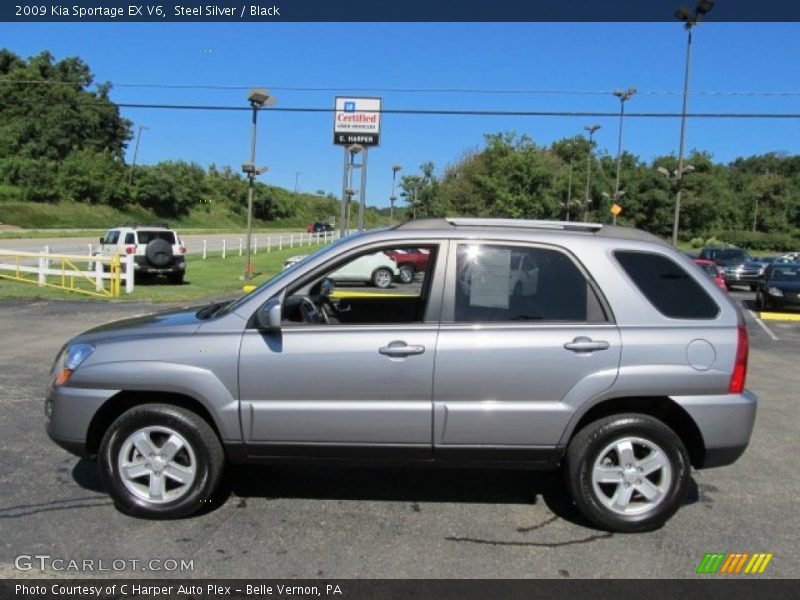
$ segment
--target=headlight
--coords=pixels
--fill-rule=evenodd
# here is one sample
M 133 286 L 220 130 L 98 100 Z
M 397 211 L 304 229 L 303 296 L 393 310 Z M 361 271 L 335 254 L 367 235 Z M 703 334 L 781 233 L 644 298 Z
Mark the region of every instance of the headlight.
M 776 297 L 783 297 L 783 293 L 782 290 L 776 287 L 769 287 L 767 291 L 769 295 Z
M 62 385 L 68 382 L 73 372 L 94 352 L 95 348 L 93 344 L 76 344 L 67 347 L 61 354 L 60 360 L 57 360 L 57 365 L 58 373 L 55 380 L 55 385 Z

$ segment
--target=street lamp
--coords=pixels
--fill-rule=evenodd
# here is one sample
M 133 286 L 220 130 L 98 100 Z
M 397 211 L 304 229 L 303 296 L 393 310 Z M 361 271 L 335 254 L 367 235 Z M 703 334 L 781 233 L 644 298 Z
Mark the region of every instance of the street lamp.
M 635 87 L 629 87 L 628 90 L 617 89 L 612 93 L 620 99 L 620 114 L 618 140 L 618 148 L 616 170 L 616 180 L 614 194 L 614 202 L 616 203 L 620 196 L 619 186 L 620 188 L 621 157 L 623 132 L 624 109 L 625 103 L 633 97 L 637 91 Z
M 682 176 L 683 168 L 687 111 L 692 37 L 692 30 L 698 23 L 703 15 L 707 14 L 713 7 L 715 3 L 710 0 L 698 0 L 693 15 L 687 7 L 681 7 L 676 11 L 675 16 L 678 20 L 683 22 L 687 33 L 687 44 L 685 66 L 684 88 L 683 95 L 677 176 L 677 185 L 674 214 L 672 241 L 673 246 L 677 246 L 682 188 Z
M 598 124 L 588 125 L 584 126 L 584 129 L 589 132 L 589 140 L 587 156 L 587 174 L 585 196 L 584 218 L 583 216 L 584 223 L 588 218 L 588 209 L 590 201 L 590 176 L 591 170 L 592 144 L 593 134 L 602 127 Z
M 247 252 L 245 270 L 243 278 L 247 282 L 252 276 L 251 247 L 254 185 L 256 176 L 267 171 L 267 167 L 255 167 L 256 136 L 257 126 L 257 112 L 265 106 L 273 105 L 277 102 L 276 98 L 270 96 L 268 90 L 257 88 L 250 91 L 248 97 L 252 110 L 251 142 L 250 147 L 250 160 L 242 165 L 242 171 L 248 175 L 248 200 L 246 246 Z
M 396 164 L 392 166 L 393 177 L 392 182 L 392 192 L 390 198 L 390 224 L 393 224 L 393 214 L 394 204 L 397 198 L 395 193 L 396 187 L 396 176 L 399 171 L 402 170 L 402 165 Z

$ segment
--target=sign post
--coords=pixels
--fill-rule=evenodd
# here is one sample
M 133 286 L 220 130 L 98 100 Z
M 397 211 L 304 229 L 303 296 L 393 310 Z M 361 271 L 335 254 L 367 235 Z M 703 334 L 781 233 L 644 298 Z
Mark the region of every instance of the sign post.
M 361 169 L 360 179 L 358 223 L 359 231 L 364 229 L 366 194 L 368 147 L 380 145 L 380 122 L 382 102 L 380 98 L 364 98 L 336 97 L 334 116 L 334 144 L 344 146 L 344 152 L 342 201 L 340 213 L 340 232 L 343 237 L 349 224 L 349 202 L 354 192 L 352 188 L 352 169 Z M 360 153 L 362 162 L 356 164 L 355 159 Z

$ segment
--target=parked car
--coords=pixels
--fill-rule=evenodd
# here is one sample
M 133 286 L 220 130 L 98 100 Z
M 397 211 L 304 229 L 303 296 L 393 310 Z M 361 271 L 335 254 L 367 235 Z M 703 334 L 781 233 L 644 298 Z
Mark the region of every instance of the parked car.
M 800 262 L 775 262 L 767 268 L 759 283 L 756 294 L 756 308 L 770 309 L 775 308 L 800 307 Z
M 720 268 L 712 260 L 694 259 L 693 262 L 699 266 L 703 271 L 707 273 L 720 288 L 726 291 L 728 288 L 725 282 L 724 274 Z
M 702 249 L 699 256 L 700 259 L 711 260 L 723 269 L 725 281 L 728 287 L 735 286 L 742 286 L 749 287 L 752 292 L 757 288 L 758 280 L 764 269 L 764 265 L 756 261 L 743 249 L 734 247 L 724 248 L 707 247 Z
M 634 532 L 658 528 L 678 510 L 689 491 L 690 471 L 731 464 L 746 450 L 753 427 L 757 400 L 746 388 L 748 335 L 740 308 L 684 255 L 655 236 L 640 231 L 593 224 L 481 219 L 430 219 L 355 235 L 323 248 L 233 302 L 124 320 L 90 330 L 67 341 L 53 364 L 45 405 L 48 433 L 55 442 L 78 455 L 96 455 L 106 489 L 121 511 L 145 517 L 183 517 L 197 512 L 218 488 L 226 462 L 238 464 L 293 461 L 382 460 L 397 463 L 562 469 L 573 502 L 594 525 L 611 531 Z M 337 296 L 332 275 L 361 260 L 391 260 L 383 253 L 412 245 L 430 252 L 426 282 L 416 293 Z M 521 255 L 538 269 L 536 289 L 516 295 L 510 274 Z M 468 283 L 458 277 L 465 270 L 472 274 Z
M 176 232 L 163 225 L 157 226 L 134 224 L 127 224 L 111 228 L 100 240 L 99 255 L 110 256 L 116 253 L 123 255 L 134 254 L 134 275 L 165 275 L 171 283 L 179 284 L 183 282 L 186 269 L 186 248 Z
M 409 247 L 386 252 L 387 255 L 394 260 L 398 268 L 398 280 L 402 283 L 409 283 L 413 281 L 416 274 L 427 270 L 429 258 L 429 254 L 417 248 Z
M 401 279 L 400 269 L 388 252 L 382 255 L 378 254 L 365 256 L 330 274 L 329 278 L 336 282 L 361 283 L 369 283 L 378 288 L 388 288 L 395 279 Z M 283 268 L 287 269 L 306 258 L 306 254 L 289 257 L 285 262 Z

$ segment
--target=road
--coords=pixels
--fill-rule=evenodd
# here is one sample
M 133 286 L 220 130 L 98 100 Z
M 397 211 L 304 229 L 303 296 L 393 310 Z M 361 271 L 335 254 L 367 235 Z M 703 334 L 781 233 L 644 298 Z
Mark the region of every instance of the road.
M 18 554 L 44 554 L 69 559 L 192 559 L 193 570 L 172 575 L 196 577 L 452 578 L 691 578 L 706 552 L 772 552 L 775 556 L 764 576 L 795 577 L 800 558 L 800 521 L 797 517 L 800 404 L 797 399 L 797 354 L 800 347 L 800 323 L 760 323 L 746 310 L 751 346 L 748 386 L 760 396 L 759 413 L 750 448 L 734 466 L 694 473 L 689 498 L 678 514 L 659 531 L 635 535 L 611 534 L 591 528 L 569 507 L 558 475 L 508 471 L 306 467 L 239 468 L 228 471 L 225 497 L 198 517 L 168 522 L 133 519 L 117 512 L 102 488 L 93 463 L 75 458 L 48 441 L 44 431 L 43 396 L 51 363 L 62 342 L 87 327 L 154 309 L 150 306 L 115 303 L 0 301 L 0 517 L 0 576 L 43 576 L 39 571 L 19 572 L 12 565 Z M 130 567 L 126 571 L 85 575 L 148 576 Z M 732 292 L 748 308 L 751 293 Z

